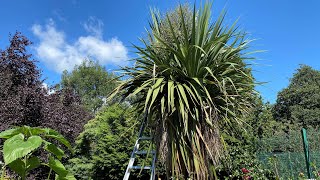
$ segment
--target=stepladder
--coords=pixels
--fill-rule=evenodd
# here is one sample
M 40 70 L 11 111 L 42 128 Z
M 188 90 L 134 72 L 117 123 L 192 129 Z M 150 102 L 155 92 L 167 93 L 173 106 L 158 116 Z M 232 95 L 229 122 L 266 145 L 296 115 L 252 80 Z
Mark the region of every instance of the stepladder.
M 132 152 L 129 161 L 123 180 L 129 180 L 131 172 L 134 171 L 138 171 L 140 172 L 145 171 L 149 171 L 150 175 L 150 180 L 155 180 L 156 152 L 153 148 L 153 139 L 154 138 L 149 135 L 145 135 L 145 129 L 147 125 L 147 115 L 146 113 L 140 128 L 138 137 L 136 141 Z M 144 164 L 138 164 L 138 158 L 143 160 L 148 163 L 147 164 L 143 163 Z M 150 148 L 146 148 L 146 145 L 150 146 L 148 147 Z M 147 158 L 150 157 L 151 155 L 151 158 Z

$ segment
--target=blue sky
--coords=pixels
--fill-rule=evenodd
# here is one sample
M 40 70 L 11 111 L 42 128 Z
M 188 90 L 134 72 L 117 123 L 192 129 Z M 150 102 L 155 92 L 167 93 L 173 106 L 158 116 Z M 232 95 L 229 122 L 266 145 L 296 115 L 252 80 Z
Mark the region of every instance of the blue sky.
M 139 44 L 138 38 L 145 36 L 145 29 L 148 25 L 150 7 L 155 7 L 164 12 L 173 8 L 181 1 L 150 0 L 146 1 L 138 0 L 97 1 L 63 0 L 35 0 L 25 1 L 12 0 L 1 2 L 0 11 L 0 49 L 4 49 L 8 44 L 8 34 L 19 30 L 34 43 L 30 48 L 30 52 L 34 55 L 34 59 L 39 60 L 38 65 L 41 70 L 46 83 L 51 85 L 59 82 L 61 72 L 65 69 L 71 70 L 74 65 L 79 63 L 86 57 L 97 59 L 108 69 L 127 64 L 126 60 L 136 56 L 130 44 Z M 251 44 L 253 50 L 267 50 L 263 53 L 255 54 L 257 65 L 253 66 L 255 78 L 259 81 L 268 83 L 257 87 L 265 101 L 275 102 L 277 93 L 279 91 L 288 85 L 289 79 L 300 64 L 306 64 L 320 70 L 319 56 L 320 48 L 320 25 L 319 21 L 320 15 L 320 1 L 316 0 L 303 1 L 299 0 L 277 0 L 259 1 L 247 0 L 235 1 L 215 0 L 213 7 L 213 19 L 225 6 L 228 11 L 226 23 L 231 23 L 238 18 L 240 28 L 250 33 L 249 37 L 257 40 Z M 195 1 L 189 1 L 192 5 Z

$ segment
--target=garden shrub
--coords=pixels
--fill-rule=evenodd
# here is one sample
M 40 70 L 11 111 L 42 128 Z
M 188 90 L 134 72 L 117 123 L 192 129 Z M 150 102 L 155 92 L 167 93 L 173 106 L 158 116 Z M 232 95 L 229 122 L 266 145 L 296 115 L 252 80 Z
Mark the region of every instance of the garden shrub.
M 90 120 L 85 126 L 85 130 L 81 133 L 76 142 L 76 153 L 75 157 L 71 159 L 69 165 L 72 171 L 75 175 L 77 179 L 102 179 L 111 180 L 122 179 L 128 163 L 135 141 L 137 138 L 137 128 L 135 128 L 141 124 L 136 123 L 135 114 L 132 108 L 117 104 L 107 107 L 106 107 L 99 112 L 94 119 Z
M 258 179 L 269 180 L 276 179 L 275 174 L 271 168 L 264 167 L 257 158 L 256 153 L 256 137 L 248 132 L 242 132 L 242 134 L 231 136 L 224 134 L 223 135 L 226 144 L 225 145 L 226 155 L 222 160 L 220 165 L 216 167 L 216 172 L 219 179 Z

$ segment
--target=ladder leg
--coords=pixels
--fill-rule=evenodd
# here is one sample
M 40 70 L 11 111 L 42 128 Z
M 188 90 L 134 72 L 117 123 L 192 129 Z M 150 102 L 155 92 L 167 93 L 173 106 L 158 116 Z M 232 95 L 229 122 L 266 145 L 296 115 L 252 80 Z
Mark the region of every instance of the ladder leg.
M 139 148 L 139 137 L 138 140 L 137 139 L 132 153 L 127 167 L 124 178 L 122 179 L 124 180 L 128 180 L 130 175 L 131 169 L 132 165 L 133 166 L 135 159 L 135 153 Z
M 156 156 L 156 151 L 153 155 L 152 166 L 150 178 L 150 180 L 155 180 L 155 170 Z

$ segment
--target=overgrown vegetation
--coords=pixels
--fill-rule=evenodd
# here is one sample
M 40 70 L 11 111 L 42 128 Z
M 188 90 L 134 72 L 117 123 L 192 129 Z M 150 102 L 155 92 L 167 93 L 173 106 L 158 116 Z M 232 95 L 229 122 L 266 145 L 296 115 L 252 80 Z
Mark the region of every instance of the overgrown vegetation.
M 212 3 L 207 3 L 199 8 L 182 5 L 164 14 L 152 9 L 147 37 L 141 39 L 142 45 L 135 47 L 139 54 L 133 67 L 123 67 L 124 73 L 119 82 L 113 81 L 117 77 L 96 61 L 86 59 L 70 72 L 65 71 L 62 75 L 60 83 L 49 93 L 49 89 L 44 88 L 40 70 L 27 50 L 31 43 L 28 39 L 18 32 L 11 36 L 9 46 L 0 52 L 0 139 L 1 149 L 0 162 L 2 179 L 105 179 L 109 180 L 122 179 L 137 135 L 137 130 L 142 120 L 141 115 L 147 111 L 149 115 L 148 124 L 158 153 L 157 170 L 162 179 L 272 179 L 305 178 L 305 166 L 300 131 L 301 127 L 308 128 L 312 165 L 315 179 L 319 177 L 320 151 L 318 144 L 320 135 L 318 131 L 320 119 L 320 71 L 306 65 L 301 65 L 290 80 L 288 87 L 279 92 L 276 104 L 264 103 L 258 92 L 254 92 L 255 81 L 251 73 L 251 68 L 247 63 L 250 58 L 246 33 L 238 30 L 236 23 L 227 26 L 224 22 L 225 12 L 216 19 L 211 19 Z M 144 172 L 132 172 L 134 179 L 149 179 L 148 174 Z M 126 102 L 116 103 L 121 97 Z M 114 89 L 112 96 L 107 96 Z
M 288 87 L 279 92 L 276 104 L 272 105 L 266 104 L 267 109 L 261 110 L 261 117 L 257 119 L 261 122 L 257 128 L 258 136 L 258 140 L 256 143 L 256 150 L 258 155 L 258 159 L 264 164 L 264 167 L 272 169 L 277 176 L 285 179 L 298 177 L 300 173 L 306 174 L 306 167 L 301 135 L 301 128 L 303 127 L 307 128 L 311 160 L 314 165 L 312 169 L 313 171 L 318 172 L 316 165 L 320 163 L 319 158 L 320 157 L 319 152 L 320 150 L 317 146 L 319 139 L 319 135 L 318 128 L 320 107 L 319 100 L 319 83 L 320 71 L 306 65 L 301 65 L 296 71 L 291 79 Z M 314 178 L 318 178 L 317 174 Z

